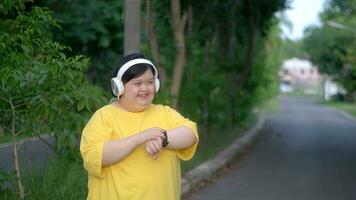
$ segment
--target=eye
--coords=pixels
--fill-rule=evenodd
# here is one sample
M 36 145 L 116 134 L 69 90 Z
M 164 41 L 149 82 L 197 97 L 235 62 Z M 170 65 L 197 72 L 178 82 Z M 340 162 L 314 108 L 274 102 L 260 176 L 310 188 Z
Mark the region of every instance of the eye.
M 141 84 L 141 82 L 134 82 L 135 87 L 136 86 L 140 86 Z

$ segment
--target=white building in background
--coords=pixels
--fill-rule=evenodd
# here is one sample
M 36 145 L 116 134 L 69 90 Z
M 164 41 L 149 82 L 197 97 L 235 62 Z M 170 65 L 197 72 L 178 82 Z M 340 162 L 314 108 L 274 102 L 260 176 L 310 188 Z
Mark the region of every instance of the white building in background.
M 313 66 L 311 62 L 307 60 L 296 58 L 292 58 L 284 61 L 279 72 L 280 84 L 280 92 L 291 92 L 295 90 L 299 90 L 307 94 L 317 94 L 321 87 L 322 80 L 322 76 L 319 72 L 317 67 Z
M 280 92 L 284 93 L 293 91 L 298 90 L 304 92 L 304 94 L 318 94 L 318 92 L 322 92 L 324 100 L 329 100 L 339 95 L 345 95 L 346 93 L 345 89 L 337 83 L 333 81 L 332 77 L 325 75 L 321 75 L 317 67 L 313 66 L 310 61 L 297 58 L 292 58 L 284 61 L 279 71 L 280 85 Z

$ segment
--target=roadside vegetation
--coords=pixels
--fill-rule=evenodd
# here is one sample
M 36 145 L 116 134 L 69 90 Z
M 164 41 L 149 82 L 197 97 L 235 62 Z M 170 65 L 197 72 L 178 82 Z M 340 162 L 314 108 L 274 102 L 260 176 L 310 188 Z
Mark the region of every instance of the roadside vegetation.
M 278 97 L 273 97 L 271 98 L 266 100 L 259 105 L 256 110 L 259 113 L 264 114 L 266 115 L 275 113 L 281 111 L 281 108 L 278 99 Z
M 354 0 L 333 0 L 328 3 L 325 9 L 320 15 L 321 21 L 321 26 L 313 26 L 305 30 L 305 38 L 301 41 L 304 51 L 312 62 L 316 65 L 321 73 L 329 76 L 329 78 L 341 85 L 345 90 L 345 94 L 342 94 L 344 101 L 356 103 L 356 59 L 355 55 L 356 49 L 356 5 Z

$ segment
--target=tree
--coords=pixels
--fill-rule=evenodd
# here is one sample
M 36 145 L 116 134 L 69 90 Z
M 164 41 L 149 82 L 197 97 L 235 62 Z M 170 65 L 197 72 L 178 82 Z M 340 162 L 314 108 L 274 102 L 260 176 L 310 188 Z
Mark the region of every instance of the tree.
M 171 25 L 174 35 L 176 51 L 174 64 L 174 68 L 172 80 L 171 93 L 172 97 L 173 97 L 171 105 L 176 108 L 178 104 L 178 100 L 180 92 L 181 85 L 184 68 L 186 56 L 185 37 L 184 39 L 185 34 L 185 30 L 187 19 L 187 12 L 185 11 L 181 15 L 181 9 L 180 0 L 171 0 L 171 13 L 172 25 Z
M 52 147 L 55 152 L 62 156 L 72 157 L 75 153 L 72 151 L 75 145 L 75 139 L 89 115 L 97 106 L 103 102 L 103 95 L 99 89 L 88 84 L 83 74 L 88 65 L 89 59 L 82 56 L 67 57 L 63 52 L 67 47 L 53 41 L 50 30 L 54 26 L 58 26 L 51 13 L 48 9 L 36 7 L 25 7 L 23 2 L 6 1 L 0 8 L 0 52 L 2 56 L 0 63 L 0 110 L 2 114 L 0 119 L 1 125 L 5 130 L 5 134 L 12 134 L 14 162 L 19 195 L 22 200 L 25 192 L 22 182 L 20 171 L 20 165 L 17 155 L 17 136 L 23 134 L 30 136 L 39 136 L 44 133 L 48 133 L 56 138 L 56 146 Z
M 162 62 L 161 59 L 157 37 L 155 30 L 154 31 L 155 25 L 153 15 L 152 7 L 151 4 L 151 0 L 146 0 L 146 10 L 145 27 L 148 37 L 149 44 L 152 56 L 160 76 L 160 81 L 162 85 L 166 85 L 165 84 L 167 80 L 167 73 L 165 67 Z
M 108 79 L 111 75 L 114 67 L 116 63 L 123 54 L 124 26 L 123 1 L 111 0 L 103 0 L 79 1 L 63 0 L 59 1 L 55 0 L 48 0 L 44 1 L 35 1 L 34 4 L 42 7 L 44 6 L 54 11 L 54 16 L 61 28 L 54 27 L 52 31 L 55 40 L 71 48 L 64 51 L 66 55 L 73 56 L 80 54 L 89 57 L 91 61 L 86 72 L 88 78 L 91 82 L 104 88 L 109 89 Z
M 356 27 L 356 7 L 353 0 L 339 1 L 341 0 L 334 0 L 329 2 L 329 3 L 325 10 L 321 15 L 323 23 L 322 27 L 312 27 L 306 30 L 306 36 L 303 42 L 305 51 L 309 54 L 311 59 L 319 68 L 322 72 L 331 76 L 345 88 L 347 92 L 347 99 L 350 101 L 356 101 L 356 93 L 355 72 L 356 64 L 354 61 L 353 56 L 355 52 L 356 34 L 350 30 L 352 29 L 345 27 Z

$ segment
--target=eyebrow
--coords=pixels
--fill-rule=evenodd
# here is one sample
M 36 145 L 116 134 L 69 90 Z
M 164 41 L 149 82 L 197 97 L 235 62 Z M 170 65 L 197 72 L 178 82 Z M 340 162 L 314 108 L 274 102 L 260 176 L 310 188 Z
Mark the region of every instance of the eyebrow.
M 142 80 L 136 79 L 132 79 L 133 82 L 137 82 L 148 81 L 154 80 L 154 78 L 148 78 L 150 79 Z

